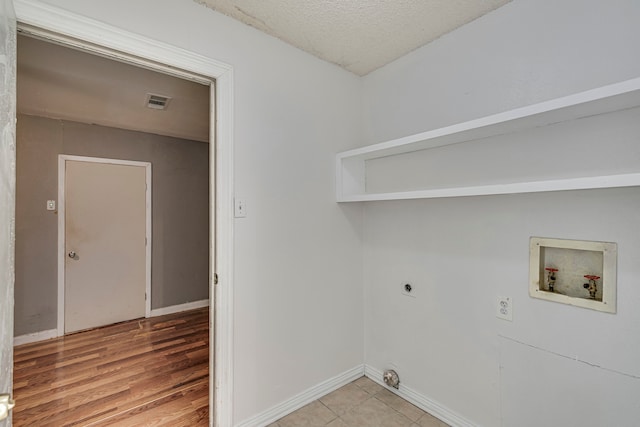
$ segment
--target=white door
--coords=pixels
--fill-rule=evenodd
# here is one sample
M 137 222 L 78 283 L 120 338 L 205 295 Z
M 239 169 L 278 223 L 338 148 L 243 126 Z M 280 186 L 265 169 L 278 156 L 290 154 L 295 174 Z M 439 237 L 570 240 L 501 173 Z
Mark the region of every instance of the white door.
M 64 186 L 65 254 L 64 325 L 67 333 L 137 318 L 145 317 L 147 204 L 147 171 L 145 167 L 128 164 L 101 163 L 96 161 L 84 161 L 66 160 Z
M 7 404 L 10 397 L 6 396 L 12 392 L 13 347 L 14 262 L 15 236 L 15 123 L 16 114 L 15 105 L 16 59 L 16 21 L 11 0 L 0 0 L 0 426 L 10 426 L 11 422 Z M 3 421 L 7 414 L 9 418 Z

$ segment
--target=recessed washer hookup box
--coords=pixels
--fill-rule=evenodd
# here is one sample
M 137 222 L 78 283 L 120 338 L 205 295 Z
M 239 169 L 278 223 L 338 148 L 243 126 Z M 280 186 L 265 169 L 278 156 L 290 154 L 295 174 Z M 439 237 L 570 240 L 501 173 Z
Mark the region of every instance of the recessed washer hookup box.
M 530 237 L 530 274 L 529 293 L 531 297 L 612 313 L 616 313 L 616 285 L 617 243 L 558 239 L 552 238 Z

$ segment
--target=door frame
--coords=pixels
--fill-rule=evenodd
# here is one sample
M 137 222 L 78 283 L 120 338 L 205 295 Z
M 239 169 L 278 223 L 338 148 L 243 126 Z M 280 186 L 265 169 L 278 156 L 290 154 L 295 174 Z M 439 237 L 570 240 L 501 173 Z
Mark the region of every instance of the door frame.
M 210 266 L 209 289 L 213 302 L 210 306 L 210 353 L 209 364 L 210 380 L 209 391 L 210 425 L 220 427 L 233 425 L 233 358 L 234 342 L 233 338 L 234 240 L 233 198 L 234 184 L 233 162 L 234 142 L 234 69 L 229 64 L 180 48 L 108 25 L 102 22 L 75 14 L 61 8 L 31 0 L 13 0 L 19 31 L 33 34 L 62 44 L 120 60 L 210 85 L 211 91 L 210 104 L 210 142 L 215 146 L 210 151 L 210 234 Z M 215 286 L 213 280 L 214 274 L 218 280 Z
M 59 154 L 58 159 L 58 268 L 58 286 L 57 335 L 62 337 L 65 333 L 65 303 L 66 281 L 66 200 L 66 161 L 72 161 L 141 167 L 145 168 L 145 235 L 146 239 L 145 250 L 145 318 L 151 317 L 151 262 L 152 228 L 152 168 L 150 162 L 136 161 Z

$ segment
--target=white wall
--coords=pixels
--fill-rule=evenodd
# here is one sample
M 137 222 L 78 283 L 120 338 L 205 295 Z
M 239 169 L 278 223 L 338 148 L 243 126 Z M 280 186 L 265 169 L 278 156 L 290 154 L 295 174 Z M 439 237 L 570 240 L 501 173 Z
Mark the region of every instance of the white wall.
M 518 195 L 367 203 L 364 208 L 365 330 L 365 362 L 376 369 L 396 366 L 403 385 L 444 406 L 478 426 L 626 426 L 637 425 L 640 414 L 637 398 L 640 393 L 640 318 L 639 255 L 640 188 L 631 188 Z M 509 4 L 363 78 L 363 121 L 366 143 L 379 142 L 640 76 L 638 45 L 640 38 L 640 1 L 516 0 Z M 534 236 L 618 242 L 618 312 L 614 315 L 529 298 L 528 293 L 528 239 Z M 511 296 L 514 301 L 513 323 L 495 318 L 497 295 Z M 403 297 L 399 287 L 404 280 L 413 283 L 417 298 Z M 587 152 L 593 144 L 608 144 L 605 138 L 582 145 Z M 475 159 L 462 153 L 461 164 Z M 640 161 L 637 149 L 626 154 Z M 626 135 L 637 142 L 637 133 Z M 534 144 L 528 148 L 536 156 Z
M 357 77 L 191 1 L 154 0 L 91 2 L 80 0 L 49 0 L 51 4 L 233 65 L 235 84 L 235 193 L 246 201 L 247 217 L 235 222 L 235 272 L 234 423 L 238 423 L 363 362 L 361 207 L 356 206 L 337 206 L 334 192 L 334 154 L 361 142 L 361 83 Z

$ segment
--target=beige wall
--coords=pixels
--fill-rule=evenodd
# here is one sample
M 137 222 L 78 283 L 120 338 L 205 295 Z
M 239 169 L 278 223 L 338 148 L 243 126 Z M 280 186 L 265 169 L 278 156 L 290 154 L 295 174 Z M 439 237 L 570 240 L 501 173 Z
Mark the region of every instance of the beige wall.
M 57 199 L 57 154 L 66 154 L 152 162 L 152 309 L 160 308 L 208 298 L 209 197 L 208 162 L 209 145 L 204 143 L 98 126 L 31 116 L 19 115 L 17 129 L 16 269 L 15 306 L 15 336 L 57 328 L 57 215 L 46 209 L 46 199 Z

